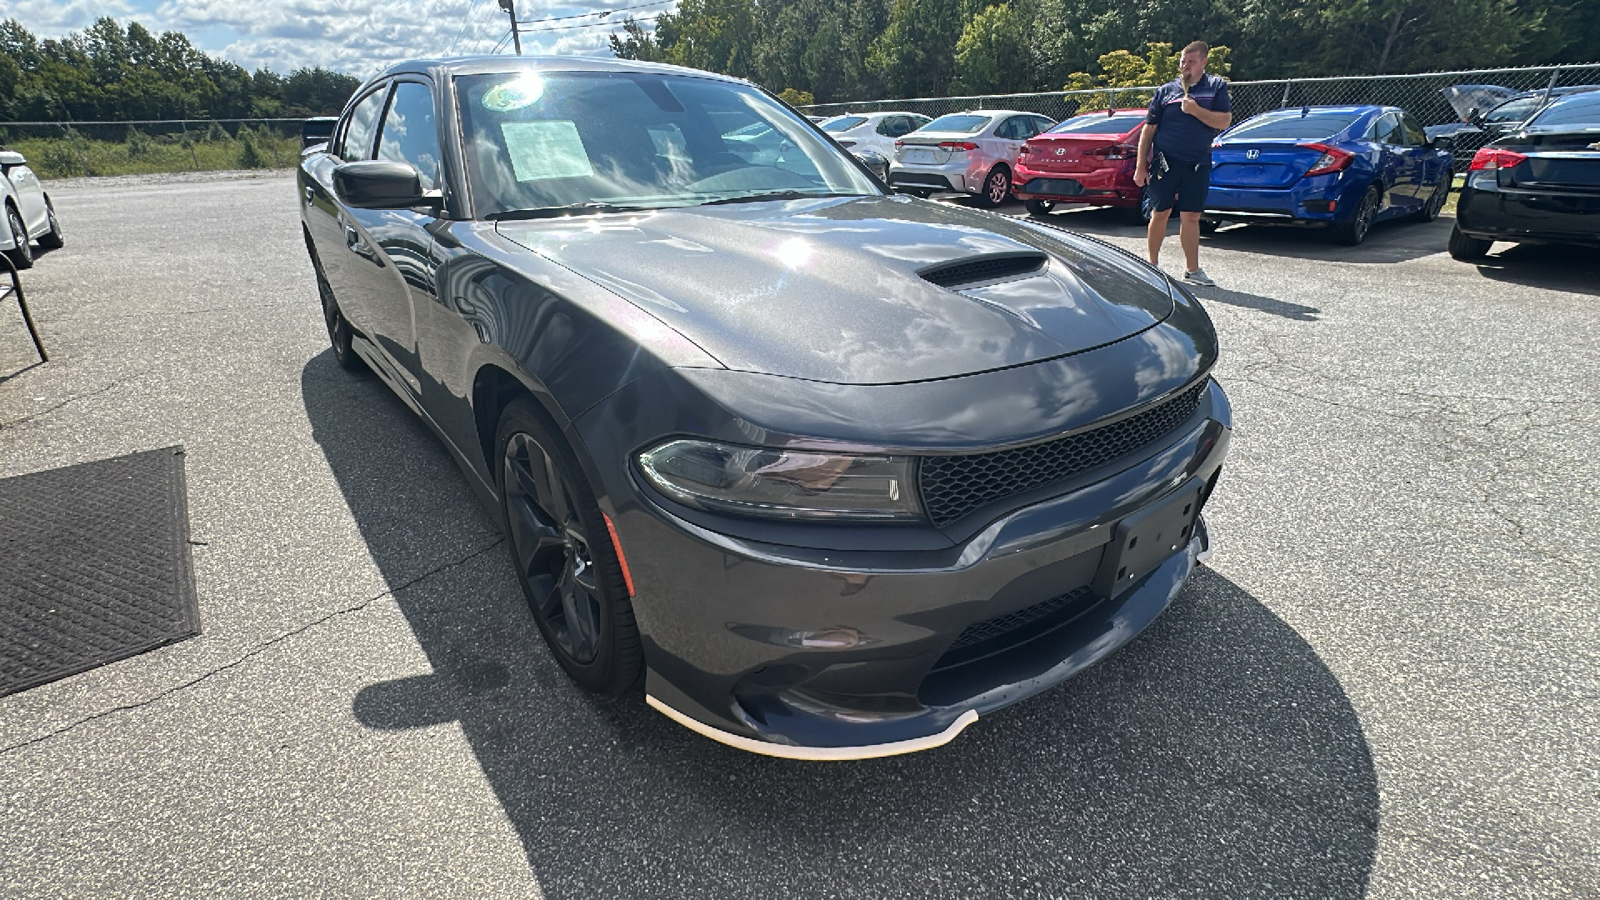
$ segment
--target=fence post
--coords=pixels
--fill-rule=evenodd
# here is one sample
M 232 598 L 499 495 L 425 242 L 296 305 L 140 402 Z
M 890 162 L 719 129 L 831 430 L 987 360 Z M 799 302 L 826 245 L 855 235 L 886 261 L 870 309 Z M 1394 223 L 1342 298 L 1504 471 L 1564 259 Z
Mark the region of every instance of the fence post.
M 62 125 L 65 133 L 79 157 L 80 163 L 85 177 L 91 177 L 92 175 L 87 160 L 86 154 L 78 143 L 76 130 L 72 128 L 70 121 Z
M 1285 83 L 1283 94 L 1280 104 L 1280 108 L 1287 108 L 1293 79 L 1287 79 Z

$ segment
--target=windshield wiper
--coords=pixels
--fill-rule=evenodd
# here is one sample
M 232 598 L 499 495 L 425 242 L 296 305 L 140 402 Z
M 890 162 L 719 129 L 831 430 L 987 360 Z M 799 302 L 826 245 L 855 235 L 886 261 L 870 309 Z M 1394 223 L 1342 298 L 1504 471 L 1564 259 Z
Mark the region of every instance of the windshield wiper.
M 710 200 L 700 205 L 721 205 L 737 203 L 805 199 L 828 197 L 840 197 L 867 196 L 859 193 L 847 193 L 820 191 L 806 191 L 786 190 L 729 197 Z
M 653 207 L 618 205 L 607 203 L 587 201 L 557 206 L 526 209 L 505 210 L 488 214 L 485 219 L 492 221 L 534 219 L 602 213 L 628 212 L 652 209 Z

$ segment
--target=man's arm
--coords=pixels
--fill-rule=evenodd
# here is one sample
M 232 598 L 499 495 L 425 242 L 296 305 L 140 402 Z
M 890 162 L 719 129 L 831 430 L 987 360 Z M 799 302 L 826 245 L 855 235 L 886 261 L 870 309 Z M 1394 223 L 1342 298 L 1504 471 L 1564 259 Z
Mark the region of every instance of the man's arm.
M 1148 180 L 1148 164 L 1151 157 L 1154 136 L 1157 126 L 1151 123 L 1147 122 L 1141 130 L 1136 157 L 1136 168 L 1134 179 L 1136 185 L 1143 187 Z
M 1181 107 L 1182 111 L 1198 119 L 1207 126 L 1219 131 L 1224 130 L 1231 125 L 1232 117 L 1230 110 L 1208 110 L 1190 97 L 1185 97 Z

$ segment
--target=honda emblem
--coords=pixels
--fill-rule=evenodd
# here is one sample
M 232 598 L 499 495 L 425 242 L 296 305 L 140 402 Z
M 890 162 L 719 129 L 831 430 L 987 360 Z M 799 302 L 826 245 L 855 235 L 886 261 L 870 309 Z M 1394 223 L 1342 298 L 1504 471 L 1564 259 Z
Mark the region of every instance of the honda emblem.
M 1246 158 L 1250 160 L 1258 159 L 1260 155 L 1260 151 L 1257 149 L 1251 149 L 1246 152 Z

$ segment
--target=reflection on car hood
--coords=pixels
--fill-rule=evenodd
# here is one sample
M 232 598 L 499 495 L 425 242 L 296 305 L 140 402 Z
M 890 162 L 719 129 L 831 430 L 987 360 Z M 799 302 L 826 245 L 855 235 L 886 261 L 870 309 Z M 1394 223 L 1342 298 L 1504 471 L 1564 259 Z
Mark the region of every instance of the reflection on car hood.
M 1170 286 L 1158 275 L 1117 251 L 1065 233 L 969 209 L 900 197 L 858 197 L 765 202 L 497 224 L 501 235 L 611 290 L 661 319 L 732 369 L 836 383 L 881 384 L 937 379 L 1016 366 L 1103 346 L 1150 328 L 1172 313 Z M 974 259 L 998 266 L 951 272 L 949 266 Z

